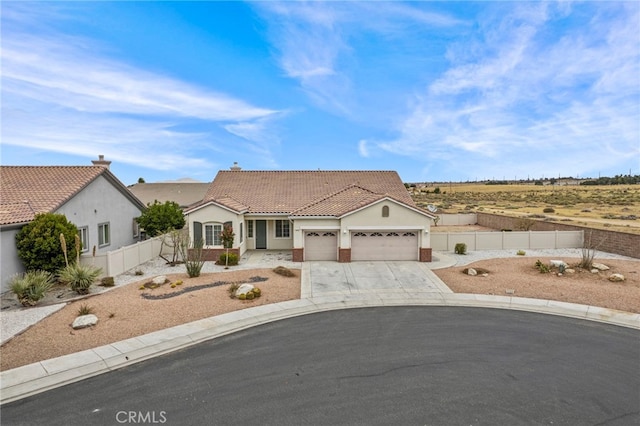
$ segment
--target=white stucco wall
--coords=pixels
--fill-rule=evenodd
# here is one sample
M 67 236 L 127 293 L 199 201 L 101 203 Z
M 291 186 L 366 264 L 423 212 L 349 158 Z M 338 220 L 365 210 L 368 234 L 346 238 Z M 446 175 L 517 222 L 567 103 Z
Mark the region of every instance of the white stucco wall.
M 58 209 L 55 213 L 64 214 L 68 220 L 79 228 L 87 226 L 88 230 L 89 241 L 88 248 L 90 254 L 96 246 L 96 253 L 102 253 L 113 250 L 135 243 L 137 239 L 133 236 L 134 218 L 141 216 L 141 210 L 127 197 L 102 176 L 99 176 L 79 193 Z M 109 223 L 110 233 L 110 244 L 99 247 L 98 241 L 98 226 L 103 223 Z
M 412 230 L 419 231 L 419 241 L 420 247 L 425 248 L 430 247 L 430 227 L 432 220 L 428 217 L 418 212 L 396 203 L 392 201 L 385 200 L 362 209 L 342 218 L 341 223 L 341 229 L 340 248 L 351 248 L 350 237 L 351 231 L 362 230 Z M 383 206 L 389 206 L 389 216 L 383 218 L 382 213 Z M 342 231 L 347 230 L 346 234 Z
M 17 254 L 15 239 L 16 234 L 18 233 L 19 229 L 3 229 L 0 233 L 0 271 L 1 287 L 0 294 L 9 291 L 9 281 L 14 274 L 20 273 L 24 272 L 24 268 Z

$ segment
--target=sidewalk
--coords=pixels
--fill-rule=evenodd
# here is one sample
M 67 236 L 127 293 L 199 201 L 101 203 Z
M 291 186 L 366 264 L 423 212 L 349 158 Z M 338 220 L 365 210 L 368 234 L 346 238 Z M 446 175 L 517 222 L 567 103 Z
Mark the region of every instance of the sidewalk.
M 260 253 L 245 259 L 243 269 L 282 265 L 301 269 L 302 299 L 249 308 L 193 322 L 73 354 L 43 361 L 0 373 L 0 403 L 6 403 L 142 361 L 209 340 L 262 324 L 302 315 L 325 311 L 351 308 L 393 306 L 451 306 L 508 309 L 557 315 L 608 323 L 615 325 L 640 329 L 640 315 L 591 306 L 544 300 L 513 297 L 466 294 L 454 294 L 430 269 L 454 265 L 458 262 L 453 256 L 437 253 L 429 266 L 414 262 L 377 262 L 367 276 L 362 264 L 341 264 L 334 262 L 313 262 L 293 264 L 281 254 Z M 419 269 L 422 282 L 417 285 L 412 280 L 417 276 L 415 267 Z M 326 280 L 333 274 L 341 275 L 339 280 Z M 367 288 L 363 291 L 361 280 L 366 280 Z

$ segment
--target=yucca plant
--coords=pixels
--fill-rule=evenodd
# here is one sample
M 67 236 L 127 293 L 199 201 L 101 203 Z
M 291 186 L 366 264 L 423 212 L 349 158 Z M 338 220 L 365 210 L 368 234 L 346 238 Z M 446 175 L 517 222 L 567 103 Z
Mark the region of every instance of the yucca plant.
M 103 270 L 92 265 L 85 265 L 78 262 L 75 262 L 61 269 L 58 273 L 58 278 L 61 282 L 70 286 L 72 290 L 76 291 L 79 294 L 88 294 L 91 286 L 101 273 Z
M 20 275 L 15 276 L 10 283 L 11 290 L 16 296 L 23 306 L 33 306 L 46 296 L 47 291 L 49 291 L 54 284 L 54 277 L 50 272 L 39 270 L 34 271 L 30 271 Z

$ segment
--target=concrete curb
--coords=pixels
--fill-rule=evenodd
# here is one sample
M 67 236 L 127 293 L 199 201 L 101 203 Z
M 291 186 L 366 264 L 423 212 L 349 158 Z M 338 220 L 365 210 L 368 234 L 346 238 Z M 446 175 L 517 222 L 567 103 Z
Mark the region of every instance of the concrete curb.
M 409 298 L 406 294 L 385 293 L 373 294 L 336 295 L 288 301 L 241 310 L 193 322 L 84 351 L 35 363 L 0 373 L 1 394 L 0 404 L 4 404 L 114 370 L 200 343 L 259 325 L 303 315 L 334 310 L 369 307 L 402 306 L 422 306 L 469 307 L 517 310 L 589 320 L 640 330 L 640 314 L 636 314 L 591 306 L 544 300 L 513 297 L 469 294 L 450 294 L 428 293 Z

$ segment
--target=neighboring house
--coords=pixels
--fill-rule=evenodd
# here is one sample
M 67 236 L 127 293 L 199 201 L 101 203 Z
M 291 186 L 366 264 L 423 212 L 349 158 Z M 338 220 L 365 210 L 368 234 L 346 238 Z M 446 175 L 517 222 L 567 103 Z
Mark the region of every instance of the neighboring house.
M 91 166 L 0 166 L 0 222 L 1 276 L 2 292 L 8 291 L 8 280 L 16 273 L 24 272 L 24 268 L 17 254 L 15 237 L 19 230 L 33 219 L 36 213 L 55 213 L 64 214 L 68 220 L 78 227 L 84 254 L 92 254 L 94 247 L 98 254 L 135 243 L 138 239 L 139 229 L 135 220 L 146 207 L 109 170 L 107 161 L 102 157 Z
M 416 206 L 397 173 L 393 171 L 242 171 L 236 166 L 230 171 L 219 171 L 203 200 L 185 211 L 189 230 L 194 240 L 204 240 L 206 259 L 215 260 L 223 251 L 220 236 L 225 223 L 232 224 L 235 235 L 233 251 L 241 256 L 246 250 L 273 249 L 292 250 L 294 261 L 327 260 L 346 262 L 361 260 L 400 260 L 431 261 L 430 237 L 429 232 L 434 215 Z
M 183 210 L 187 207 L 195 203 L 202 201 L 209 187 L 210 183 L 194 182 L 164 182 L 160 183 L 139 183 L 129 186 L 128 189 L 140 200 L 146 205 L 153 204 L 156 200 L 161 203 L 168 201 L 176 202 Z

